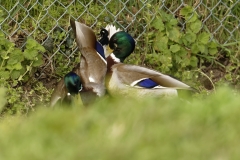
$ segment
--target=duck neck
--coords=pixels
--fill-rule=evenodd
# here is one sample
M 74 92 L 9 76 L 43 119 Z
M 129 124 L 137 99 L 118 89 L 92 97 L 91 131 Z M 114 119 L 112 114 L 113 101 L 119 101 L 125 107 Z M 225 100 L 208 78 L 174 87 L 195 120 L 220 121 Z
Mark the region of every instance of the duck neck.
M 109 72 L 113 72 L 111 70 L 111 68 L 114 64 L 121 63 L 120 59 L 118 58 L 112 53 L 113 54 L 110 54 L 107 58 L 107 70 L 108 74 Z

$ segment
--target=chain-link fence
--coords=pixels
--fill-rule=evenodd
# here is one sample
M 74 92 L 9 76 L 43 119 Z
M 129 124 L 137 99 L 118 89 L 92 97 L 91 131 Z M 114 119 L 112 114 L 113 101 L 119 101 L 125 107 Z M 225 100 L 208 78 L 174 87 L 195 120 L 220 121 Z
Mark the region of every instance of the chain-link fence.
M 207 28 L 206 29 L 211 33 L 212 37 L 222 44 L 227 44 L 239 41 L 240 34 L 239 31 L 240 20 L 239 16 L 240 10 L 240 0 L 216 0 L 210 1 L 206 0 L 188 1 L 180 0 L 182 1 L 166 0 L 159 1 L 153 0 L 76 0 L 34 0 L 30 1 L 24 0 L 13 1 L 0 1 L 0 10 L 2 10 L 2 16 L 4 19 L 2 20 L 0 29 L 6 36 L 9 40 L 15 43 L 17 47 L 23 47 L 28 36 L 32 37 L 44 46 L 48 52 L 44 53 L 45 61 L 44 68 L 51 66 L 53 71 L 55 67 L 53 61 L 62 63 L 58 66 L 65 65 L 72 61 L 71 57 L 73 57 L 77 50 L 76 46 L 73 46 L 71 30 L 69 27 L 69 21 L 70 17 L 87 24 L 92 27 L 96 32 L 99 32 L 100 28 L 105 27 L 108 23 L 112 23 L 116 25 L 120 28 L 131 33 L 138 42 L 145 38 L 144 35 L 155 16 L 158 11 L 162 10 L 175 16 L 176 18 L 179 17 L 179 11 L 183 6 L 188 5 L 193 6 L 194 10 L 198 13 L 200 19 Z M 185 23 L 180 21 L 179 21 L 179 23 Z

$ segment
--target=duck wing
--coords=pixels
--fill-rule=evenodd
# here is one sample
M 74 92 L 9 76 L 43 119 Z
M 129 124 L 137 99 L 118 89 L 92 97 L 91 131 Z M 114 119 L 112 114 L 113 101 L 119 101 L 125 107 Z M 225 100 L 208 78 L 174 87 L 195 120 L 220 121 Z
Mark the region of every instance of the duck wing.
M 81 53 L 80 66 L 80 71 L 81 75 L 79 76 L 83 79 L 83 83 L 87 84 L 88 83 L 90 82 L 102 84 L 104 83 L 104 80 L 107 69 L 106 61 L 96 50 L 96 37 L 94 33 L 91 28 L 83 24 L 73 20 L 70 21 L 70 22 L 76 37 L 76 42 Z
M 113 65 L 112 70 L 113 72 L 117 74 L 118 77 L 121 82 L 127 85 L 133 86 L 137 85 L 141 87 L 148 88 L 158 87 L 163 88 L 185 89 L 190 90 L 194 90 L 193 88 L 186 84 L 172 77 L 161 73 L 154 70 L 139 66 L 133 65 L 131 65 L 120 63 L 118 64 Z

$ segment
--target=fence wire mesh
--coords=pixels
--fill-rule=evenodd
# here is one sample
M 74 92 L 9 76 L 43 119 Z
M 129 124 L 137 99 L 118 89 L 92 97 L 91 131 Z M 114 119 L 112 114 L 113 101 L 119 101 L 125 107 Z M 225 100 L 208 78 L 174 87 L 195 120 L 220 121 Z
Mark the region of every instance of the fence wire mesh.
M 73 57 L 77 54 L 77 47 L 73 46 L 71 29 L 69 26 L 69 21 L 70 17 L 87 24 L 89 26 L 93 27 L 96 33 L 103 27 L 110 23 L 116 25 L 120 28 L 131 33 L 133 35 L 137 42 L 141 42 L 150 24 L 158 11 L 162 10 L 173 15 L 177 18 L 179 15 L 179 11 L 183 6 L 188 5 L 193 6 L 195 11 L 197 12 L 201 20 L 207 28 L 206 29 L 211 33 L 212 37 L 222 44 L 225 44 L 239 41 L 240 34 L 239 31 L 240 19 L 237 13 L 240 12 L 240 0 L 230 0 L 210 1 L 206 0 L 188 1 L 180 0 L 182 1 L 166 0 L 159 1 L 153 0 L 83 0 L 41 0 L 31 1 L 23 0 L 13 1 L 0 1 L 0 8 L 3 19 L 0 25 L 0 29 L 6 36 L 9 40 L 15 43 L 17 47 L 24 47 L 25 43 L 27 37 L 31 36 L 45 47 L 48 52 L 44 53 L 45 61 L 44 68 L 52 68 L 51 71 L 56 70 L 57 67 L 62 66 L 66 66 L 73 61 Z M 180 22 L 183 27 L 185 22 L 179 21 Z M 60 55 L 64 58 L 59 59 Z

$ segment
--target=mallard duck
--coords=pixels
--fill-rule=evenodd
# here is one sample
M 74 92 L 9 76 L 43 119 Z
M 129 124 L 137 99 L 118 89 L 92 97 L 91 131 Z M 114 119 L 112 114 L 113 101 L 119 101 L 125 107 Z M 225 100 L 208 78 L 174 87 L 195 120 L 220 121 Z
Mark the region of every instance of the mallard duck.
M 149 96 L 177 96 L 178 94 L 177 89 L 195 90 L 193 88 L 182 82 L 170 76 L 161 73 L 154 70 L 139 66 L 135 65 L 125 64 L 123 63 L 126 58 L 134 51 L 135 45 L 135 41 L 129 33 L 122 31 L 116 33 L 110 38 L 109 43 L 110 48 L 114 51 L 107 58 L 107 68 L 106 83 L 107 91 L 113 96 L 122 95 L 127 97 L 133 95 L 138 97 Z
M 73 20 L 70 20 L 70 23 L 73 30 L 76 38 L 76 42 L 81 53 L 80 62 L 80 66 L 76 70 L 77 74 L 79 74 L 82 80 L 83 86 L 85 92 L 81 92 L 81 96 L 83 103 L 92 103 L 88 101 L 90 96 L 95 98 L 91 98 L 90 97 L 91 101 L 97 97 L 101 97 L 105 95 L 105 77 L 107 69 L 107 66 L 102 47 L 99 42 L 97 42 L 96 36 L 92 29 L 89 27 L 83 24 Z
M 82 101 L 85 106 L 90 104 L 94 102 L 96 98 L 104 96 L 106 91 L 105 84 L 105 77 L 107 69 L 107 66 L 104 54 L 104 50 L 102 46 L 96 39 L 96 37 L 92 29 L 85 25 L 71 19 L 70 22 L 72 28 L 74 33 L 77 45 L 81 53 L 80 62 L 77 66 L 74 67 L 72 71 L 77 74 L 81 78 L 81 82 L 83 87 L 83 89 L 80 93 Z M 59 99 L 56 97 L 62 97 L 67 93 L 63 90 L 64 86 L 64 80 L 62 79 L 57 86 L 56 90 L 56 94 L 52 94 L 53 99 Z M 55 102 L 51 102 L 52 105 Z M 60 86 L 62 87 L 57 87 Z
M 96 37 L 92 29 L 85 25 L 76 21 L 71 20 L 70 23 L 76 37 L 76 42 L 81 53 L 80 64 L 80 76 L 83 80 L 83 87 L 86 88 L 92 88 L 95 93 L 100 96 L 104 95 L 105 91 L 104 83 L 105 75 L 107 70 L 106 66 L 107 66 L 104 56 L 97 52 L 98 51 L 100 50 L 96 48 L 99 47 L 99 43 L 97 42 Z
M 82 83 L 80 78 L 77 74 L 73 72 L 68 72 L 64 77 L 57 85 L 52 94 L 51 99 L 50 106 L 52 107 L 58 102 L 60 102 L 60 104 L 67 104 L 71 103 L 71 98 L 79 94 L 83 87 L 82 88 Z

